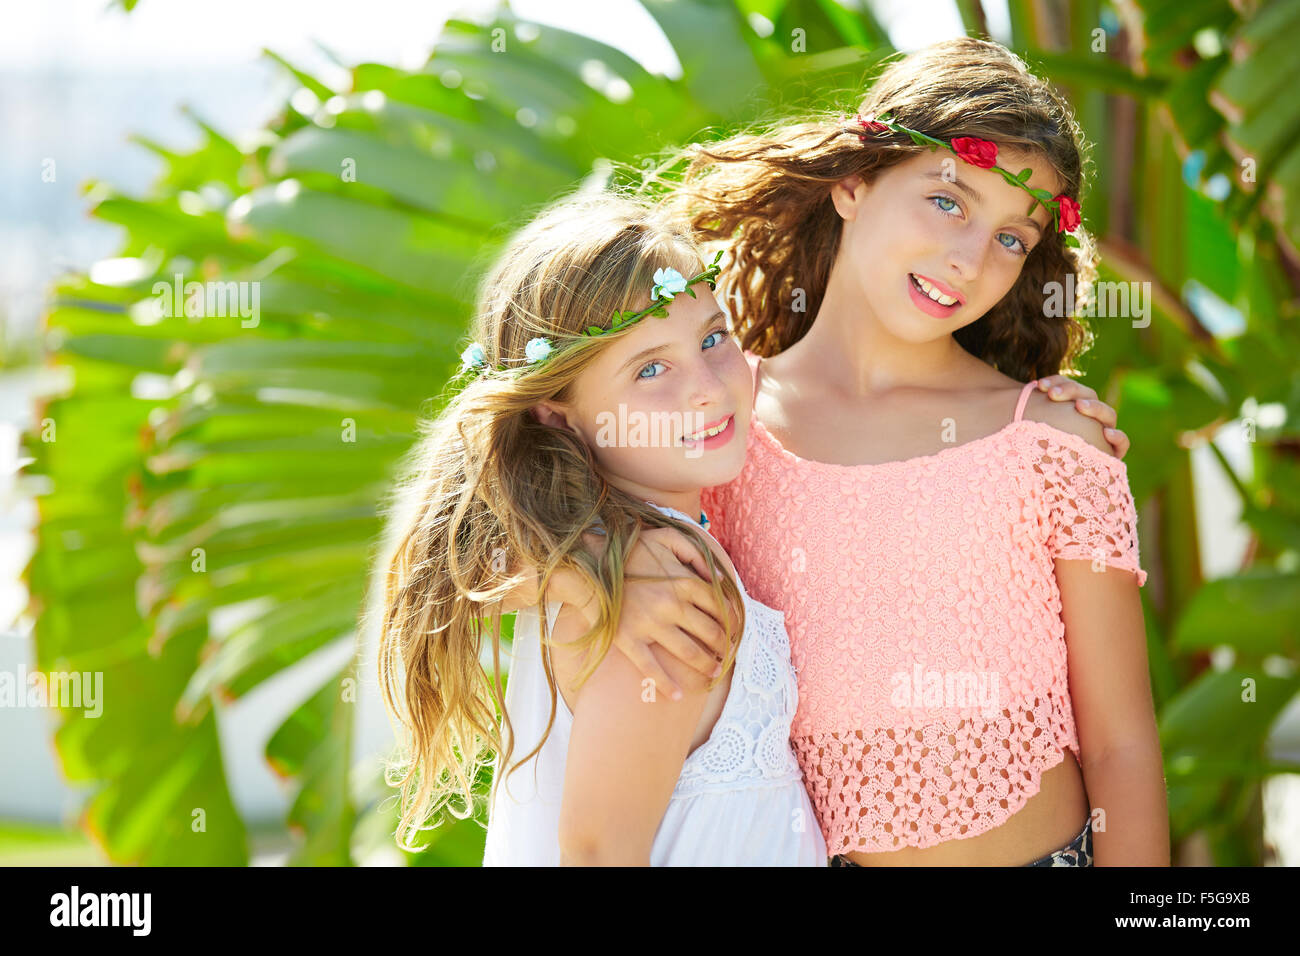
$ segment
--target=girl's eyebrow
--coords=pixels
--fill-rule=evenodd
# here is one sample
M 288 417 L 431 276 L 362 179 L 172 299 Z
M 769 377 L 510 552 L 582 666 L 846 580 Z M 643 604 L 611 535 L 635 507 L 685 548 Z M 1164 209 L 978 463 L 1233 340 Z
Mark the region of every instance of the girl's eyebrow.
M 952 184 L 964 192 L 974 201 L 978 203 L 983 201 L 982 194 L 959 178 L 954 177 L 950 179 L 946 177 L 942 171 L 933 171 L 925 174 L 924 178 Z M 1043 229 L 1039 223 L 1028 216 L 1019 216 L 1014 221 L 1033 227 L 1041 237 Z
M 664 343 L 659 345 L 646 348 L 637 353 L 626 361 L 616 370 L 616 374 L 620 373 L 629 367 L 652 355 L 662 352 L 669 348 L 672 343 Z M 700 326 L 701 332 L 719 318 L 726 318 L 724 311 L 718 310 L 703 321 Z

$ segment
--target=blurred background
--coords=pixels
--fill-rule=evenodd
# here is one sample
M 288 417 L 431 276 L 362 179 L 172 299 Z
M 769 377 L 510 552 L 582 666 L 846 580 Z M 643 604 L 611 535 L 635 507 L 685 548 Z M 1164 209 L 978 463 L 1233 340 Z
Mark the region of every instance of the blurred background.
M 418 855 L 395 849 L 393 797 L 379 771 L 393 739 L 375 684 L 373 636 L 357 626 L 380 524 L 376 504 L 457 357 L 478 275 L 507 235 L 559 191 L 616 177 L 612 161 L 644 167 L 658 151 L 813 106 L 853 112 L 884 57 L 968 32 L 1002 41 L 1067 94 L 1093 147 L 1085 225 L 1101 238 L 1103 279 L 1145 283 L 1154 304 L 1149 325 L 1096 317 L 1082 378 L 1115 408 L 1134 445 L 1126 459 L 1140 518 L 1147 631 L 1178 865 L 1300 864 L 1300 384 L 1300 99 L 1300 0 L 1080 0 L 602 0 L 598 2 L 260 2 L 55 0 L 7 7 L 0 56 L 0 564 L 0 864 L 478 865 L 484 832 L 473 819 L 438 828 Z M 159 315 L 154 284 L 177 277 L 257 292 L 242 312 Z M 3 693 L 36 673 L 89 675 L 87 699 L 53 707 Z

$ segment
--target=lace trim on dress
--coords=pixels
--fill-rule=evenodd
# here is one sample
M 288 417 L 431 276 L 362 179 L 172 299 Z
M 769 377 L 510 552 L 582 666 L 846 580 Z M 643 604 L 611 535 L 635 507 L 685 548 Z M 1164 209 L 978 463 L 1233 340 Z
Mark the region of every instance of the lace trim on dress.
M 797 684 L 790 662 L 789 645 L 782 614 L 754 600 L 742 591 L 747 619 L 745 638 L 737 653 L 732 686 L 722 712 L 709 737 L 685 762 L 673 798 L 711 789 L 737 790 L 736 783 L 742 780 L 761 787 L 783 784 L 801 777 L 801 769 L 790 746 L 789 730 L 797 705 Z
M 735 658 L 732 684 L 721 713 L 707 740 L 686 759 L 671 799 L 676 799 L 711 790 L 733 790 L 787 785 L 803 775 L 790 744 L 789 731 L 797 706 L 797 680 L 790 661 L 790 646 L 783 613 L 752 598 L 738 577 L 736 582 L 745 606 L 746 628 Z M 653 505 L 680 519 L 691 520 L 680 510 Z

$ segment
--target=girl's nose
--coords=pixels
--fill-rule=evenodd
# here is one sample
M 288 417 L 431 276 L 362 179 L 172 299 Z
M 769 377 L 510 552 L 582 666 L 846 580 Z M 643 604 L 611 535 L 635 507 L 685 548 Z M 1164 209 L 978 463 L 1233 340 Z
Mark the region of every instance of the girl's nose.
M 700 360 L 698 373 L 692 381 L 692 392 L 690 398 L 692 405 L 703 406 L 720 403 L 726 396 L 726 385 L 707 361 Z
M 978 277 L 983 268 L 984 258 L 988 250 L 986 238 L 978 234 L 976 230 L 968 230 L 956 240 L 950 248 L 948 258 L 953 277 L 963 283 L 972 281 Z

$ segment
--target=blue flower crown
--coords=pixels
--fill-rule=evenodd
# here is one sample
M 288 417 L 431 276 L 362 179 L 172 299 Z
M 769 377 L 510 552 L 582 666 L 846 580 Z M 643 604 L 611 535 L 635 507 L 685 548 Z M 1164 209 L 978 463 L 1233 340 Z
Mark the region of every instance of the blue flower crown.
M 615 311 L 608 327 L 590 325 L 571 340 L 576 343 L 583 339 L 623 330 L 649 315 L 665 319 L 668 314 L 667 307 L 677 293 L 684 292 L 694 298 L 696 294 L 688 287 L 700 281 L 706 281 L 711 289 L 716 289 L 716 282 L 721 269 L 722 250 L 718 250 L 710 266 L 694 277 L 687 279 L 671 267 L 656 270 L 651 293 L 652 304 L 639 311 Z M 555 354 L 557 348 L 548 337 L 535 337 L 526 343 L 525 352 L 527 364 L 513 367 L 487 365 L 485 349 L 478 343 L 473 341 L 461 354 L 461 366 L 458 376 L 470 375 L 476 377 L 494 372 L 514 375 L 533 370 Z

